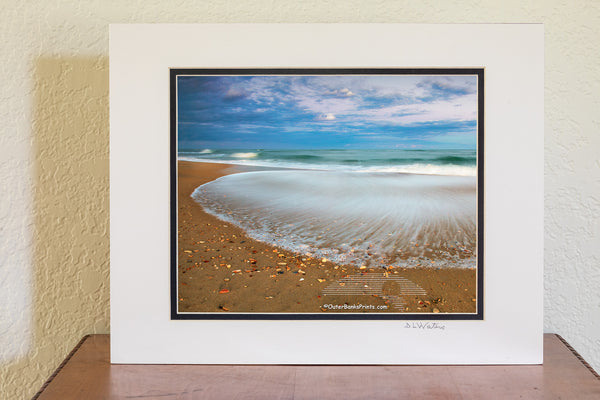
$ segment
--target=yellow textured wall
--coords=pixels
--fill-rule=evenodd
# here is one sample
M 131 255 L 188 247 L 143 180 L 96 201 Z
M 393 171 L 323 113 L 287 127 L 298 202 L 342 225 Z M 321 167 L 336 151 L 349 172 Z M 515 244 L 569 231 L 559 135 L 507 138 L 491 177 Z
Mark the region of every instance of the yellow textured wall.
M 108 23 L 138 22 L 402 22 L 419 23 L 544 22 L 546 31 L 546 57 L 545 216 L 546 230 L 545 267 L 545 330 L 562 334 L 596 369 L 600 369 L 600 268 L 600 216 L 600 163 L 598 159 L 600 119 L 597 112 L 600 104 L 600 1 L 594 0 L 499 1 L 495 0 L 400 1 L 390 0 L 239 1 L 143 0 L 128 2 L 112 0 L 96 1 L 59 0 L 51 2 L 26 0 L 22 2 L 4 1 L 0 10 L 0 189 L 0 399 L 29 399 L 85 333 L 109 333 L 109 289 L 108 70 Z

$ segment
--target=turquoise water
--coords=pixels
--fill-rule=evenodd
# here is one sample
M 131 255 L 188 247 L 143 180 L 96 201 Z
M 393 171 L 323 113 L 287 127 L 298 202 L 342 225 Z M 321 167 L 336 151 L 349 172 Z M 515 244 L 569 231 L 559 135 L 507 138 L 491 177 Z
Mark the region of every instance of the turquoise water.
M 205 162 L 217 162 L 243 165 L 267 167 L 343 171 L 366 172 L 394 172 L 420 174 L 451 175 L 458 176 L 476 176 L 476 166 L 477 162 L 475 150 L 414 150 L 396 149 L 358 150 L 295 150 L 225 149 L 200 149 L 196 150 L 180 150 L 177 157 L 182 160 Z

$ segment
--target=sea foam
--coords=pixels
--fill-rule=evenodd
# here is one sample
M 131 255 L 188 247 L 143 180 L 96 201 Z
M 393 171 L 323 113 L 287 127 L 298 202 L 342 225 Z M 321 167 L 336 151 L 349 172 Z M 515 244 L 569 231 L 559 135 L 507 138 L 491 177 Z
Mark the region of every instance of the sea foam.
M 228 175 L 198 187 L 192 196 L 207 212 L 244 229 L 250 237 L 299 253 L 328 258 L 338 263 L 373 266 L 399 265 L 404 266 L 420 265 L 442 267 L 451 266 L 474 267 L 476 262 L 476 181 L 475 177 L 379 173 L 292 170 L 288 171 L 260 171 Z
M 239 153 L 235 153 L 231 154 L 231 157 L 243 159 L 246 158 L 253 158 L 257 157 L 258 153 L 254 152 L 237 152 Z

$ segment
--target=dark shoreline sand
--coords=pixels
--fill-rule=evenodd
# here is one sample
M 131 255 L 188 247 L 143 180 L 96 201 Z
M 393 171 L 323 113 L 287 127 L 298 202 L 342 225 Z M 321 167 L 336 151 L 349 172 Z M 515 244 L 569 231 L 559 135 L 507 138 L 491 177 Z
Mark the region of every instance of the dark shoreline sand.
M 249 238 L 242 229 L 206 213 L 189 195 L 199 186 L 222 176 L 241 171 L 236 165 L 178 161 L 178 237 L 178 277 L 179 285 L 178 294 L 179 312 L 248 312 L 267 313 L 271 312 L 314 313 L 341 312 L 476 313 L 476 270 L 457 268 L 390 268 L 385 276 L 382 268 L 361 269 L 293 253 Z M 323 295 L 323 289 L 361 276 L 371 277 L 380 276 L 387 282 L 383 285 L 383 295 Z M 402 277 L 422 287 L 427 294 L 403 296 L 404 310 L 396 309 L 389 297 L 399 293 L 398 281 Z M 364 305 L 359 311 L 341 308 L 333 311 L 326 307 L 331 304 L 343 306 Z

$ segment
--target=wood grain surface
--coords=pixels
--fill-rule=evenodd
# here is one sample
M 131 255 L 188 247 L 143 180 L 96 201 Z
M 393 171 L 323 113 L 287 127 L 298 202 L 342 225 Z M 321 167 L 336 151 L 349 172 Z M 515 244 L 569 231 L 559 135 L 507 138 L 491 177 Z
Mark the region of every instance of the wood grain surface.
M 164 400 L 213 399 L 448 399 L 600 399 L 600 379 L 557 335 L 545 334 L 544 339 L 544 365 L 512 366 L 346 366 L 208 365 L 110 365 L 110 335 L 91 335 L 85 339 L 58 372 L 34 399 L 44 400 L 117 399 L 159 399 Z

